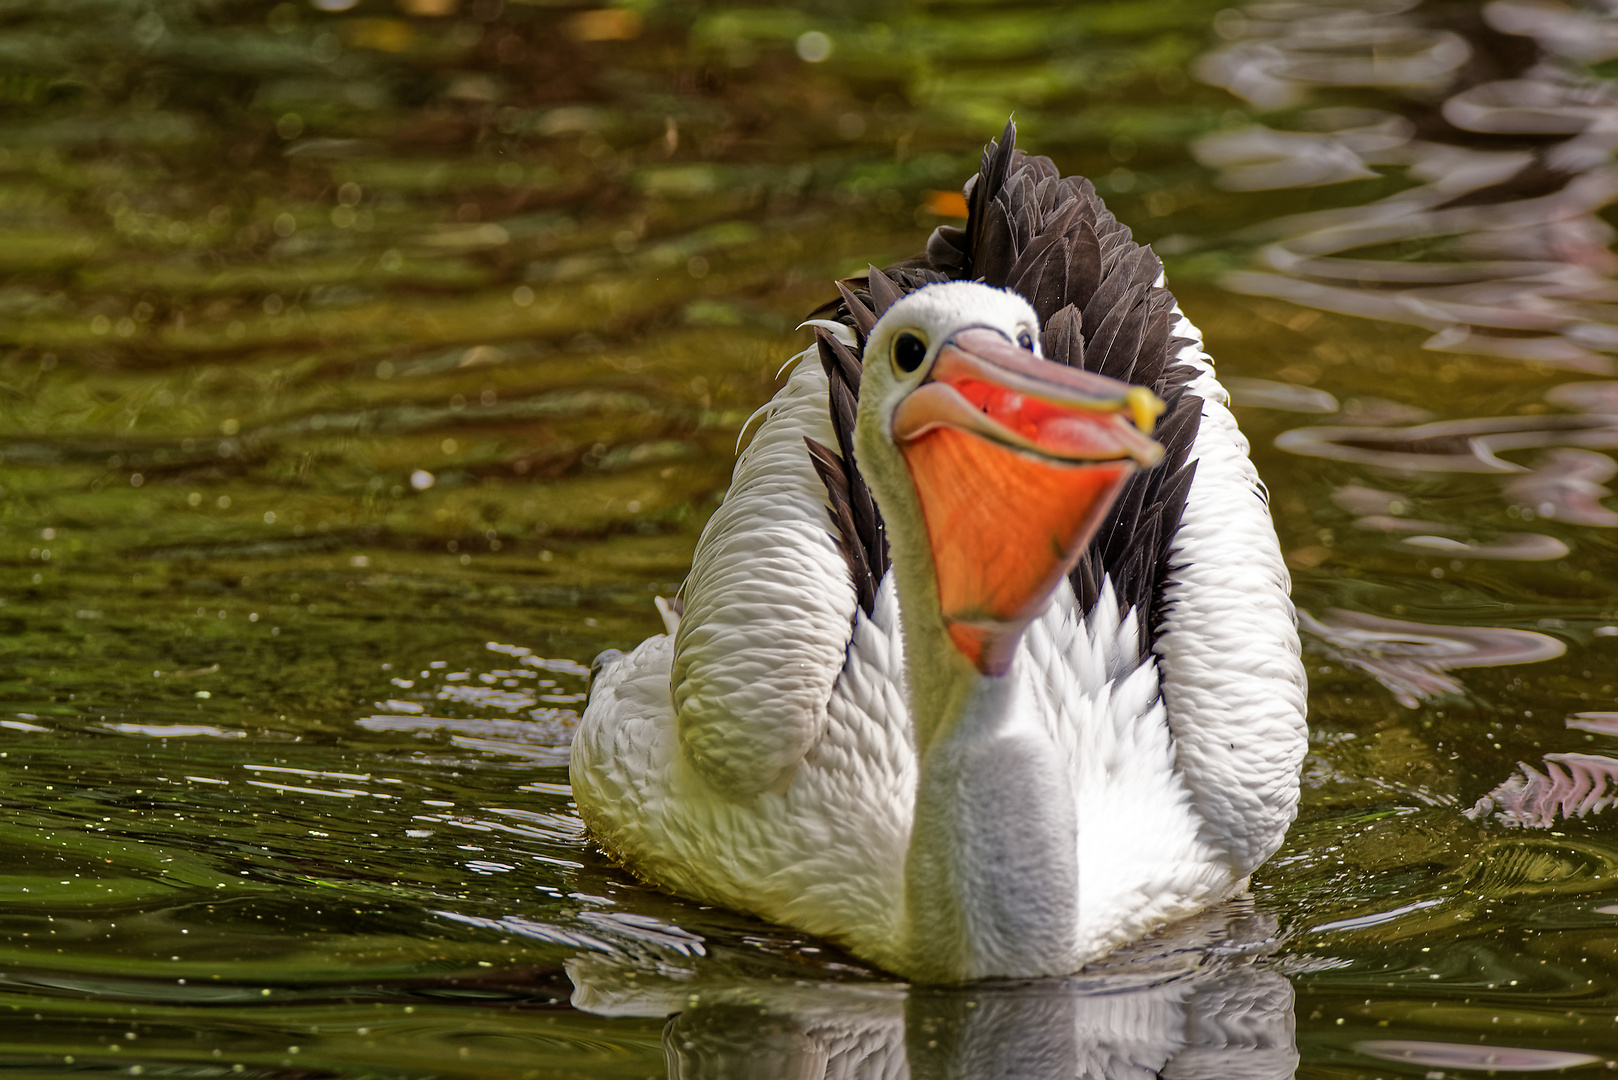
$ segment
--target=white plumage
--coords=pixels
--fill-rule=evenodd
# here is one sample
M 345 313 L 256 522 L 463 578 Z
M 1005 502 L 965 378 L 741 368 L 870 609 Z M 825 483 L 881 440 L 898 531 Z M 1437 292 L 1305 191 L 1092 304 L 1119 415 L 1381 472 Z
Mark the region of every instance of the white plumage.
M 879 499 L 895 554 L 870 615 L 860 609 L 804 439 L 834 444 L 827 376 L 809 349 L 796 365 L 737 465 L 731 490 L 699 539 L 677 633 L 656 636 L 602 667 L 572 749 L 572 781 L 578 808 L 601 847 L 645 879 L 690 897 L 746 911 L 835 941 L 867 960 L 911 978 L 935 981 L 1067 973 L 1127 942 L 1233 894 L 1278 846 L 1295 812 L 1306 694 L 1285 573 L 1263 490 L 1201 344 L 1183 347 L 1174 362 L 1195 369 L 1187 390 L 1203 402 L 1192 454 L 1197 469 L 1174 540 L 1164 619 L 1144 660 L 1137 642 L 1145 612 L 1119 612 L 1109 584 L 1086 616 L 1065 577 L 1022 635 L 1005 675 L 960 674 L 967 704 L 942 719 L 914 716 L 917 643 L 935 640 L 920 622 L 902 634 L 900 617 L 922 609 L 930 566 L 905 572 L 919 527 L 892 492 L 893 462 L 877 466 L 867 398 L 886 324 L 944 307 L 960 326 L 989 326 L 1011 339 L 1034 314 L 1020 299 L 982 285 L 930 286 L 894 304 L 867 341 L 858 463 Z M 1175 308 L 1176 335 L 1200 343 L 1200 334 Z M 935 345 L 959 327 L 938 326 Z M 940 695 L 923 687 L 925 709 Z

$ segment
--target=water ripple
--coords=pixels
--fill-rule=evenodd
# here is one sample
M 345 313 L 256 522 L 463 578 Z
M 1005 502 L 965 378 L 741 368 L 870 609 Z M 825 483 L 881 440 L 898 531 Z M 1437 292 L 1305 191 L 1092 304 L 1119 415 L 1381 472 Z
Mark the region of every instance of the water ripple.
M 1553 753 L 1544 755 L 1542 772 L 1525 763 L 1519 763 L 1518 772 L 1484 796 L 1466 814 L 1475 819 L 1488 816 L 1509 827 L 1550 828 L 1560 818 L 1580 818 L 1601 812 L 1618 800 L 1618 759 L 1600 755 L 1576 753 Z
M 1615 370 L 1606 353 L 1618 350 L 1613 230 L 1600 212 L 1618 198 L 1618 170 L 1610 162 L 1618 141 L 1618 92 L 1606 81 L 1581 75 L 1567 62 L 1607 51 L 1618 32 L 1612 17 L 1529 3 L 1491 3 L 1486 18 L 1500 34 L 1532 37 L 1552 55 L 1512 78 L 1465 85 L 1470 70 L 1491 70 L 1490 60 L 1466 67 L 1473 48 L 1450 30 L 1429 27 L 1407 14 L 1414 3 L 1346 2 L 1330 5 L 1256 3 L 1225 18 L 1220 32 L 1232 43 L 1202 58 L 1197 76 L 1267 109 L 1298 104 L 1323 84 L 1414 89 L 1443 93 L 1435 116 L 1411 118 L 1367 109 L 1314 109 L 1297 117 L 1307 131 L 1278 131 L 1259 126 L 1205 136 L 1193 152 L 1232 191 L 1364 182 L 1393 167 L 1420 183 L 1361 206 L 1296 215 L 1263 226 L 1270 241 L 1257 256 L 1264 269 L 1232 272 L 1226 287 L 1324 310 L 1426 328 L 1428 350 L 1497 356 L 1565 370 L 1605 373 Z M 1478 148 L 1442 136 L 1445 128 L 1497 137 L 1564 137 L 1542 149 Z M 1396 257 L 1372 252 L 1397 245 Z
M 1328 653 L 1342 663 L 1372 675 L 1406 708 L 1416 708 L 1422 699 L 1464 692 L 1461 682 L 1447 673 L 1454 669 L 1503 666 L 1538 662 L 1561 656 L 1567 648 L 1559 639 L 1531 631 L 1510 628 L 1453 626 L 1394 620 L 1358 612 L 1330 609 L 1322 621 L 1303 610 L 1298 613 L 1300 629 L 1317 636 L 1327 647 Z
M 1544 1072 L 1562 1070 L 1599 1062 L 1604 1059 L 1592 1055 L 1561 1051 L 1417 1040 L 1363 1040 L 1355 1044 L 1355 1049 L 1368 1056 L 1384 1060 L 1443 1068 L 1488 1070 L 1492 1072 Z

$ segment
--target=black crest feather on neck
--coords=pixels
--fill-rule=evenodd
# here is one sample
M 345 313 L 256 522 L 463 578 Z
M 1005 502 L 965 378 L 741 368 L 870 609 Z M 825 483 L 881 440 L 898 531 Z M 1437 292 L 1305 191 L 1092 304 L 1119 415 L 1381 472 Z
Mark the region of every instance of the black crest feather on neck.
M 1161 619 L 1162 585 L 1169 572 L 1168 553 L 1196 467 L 1189 457 L 1201 417 L 1201 400 L 1184 389 L 1195 370 L 1171 361 L 1189 341 L 1172 336 L 1174 297 L 1159 282 L 1162 262 L 1108 211 L 1088 179 L 1061 176 L 1052 161 L 1015 149 L 1015 125 L 1009 121 L 1000 139 L 985 148 L 979 171 L 964 186 L 969 212 L 965 228 L 947 225 L 935 229 L 922 254 L 867 276 L 836 283 L 842 298 L 819 309 L 851 327 L 860 346 L 877 319 L 898 297 L 937 280 L 978 280 L 1015 291 L 1029 301 L 1041 320 L 1043 353 L 1052 360 L 1152 388 L 1168 406 L 1154 434 L 1167 450 L 1162 463 L 1132 475 L 1070 577 L 1083 611 L 1093 610 L 1110 578 L 1121 611 L 1135 610 L 1142 621 L 1141 653 L 1148 652 Z M 836 451 L 810 440 L 810 453 L 826 488 L 838 539 L 863 608 L 870 613 L 889 558 L 881 518 L 858 471 L 850 466 L 860 367 L 859 356 L 821 330 L 818 349 L 831 386 L 829 408 L 838 445 Z

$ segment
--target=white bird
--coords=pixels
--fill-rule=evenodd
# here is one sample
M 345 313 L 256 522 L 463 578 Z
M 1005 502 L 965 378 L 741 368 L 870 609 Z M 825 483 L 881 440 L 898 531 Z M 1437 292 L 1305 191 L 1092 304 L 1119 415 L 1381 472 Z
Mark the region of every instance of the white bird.
M 1242 891 L 1252 870 L 1277 849 L 1296 810 L 1306 694 L 1288 582 L 1263 489 L 1196 331 L 1163 287 L 1160 262 L 1105 210 L 1088 181 L 1060 178 L 1050 161 L 1014 153 L 1011 125 L 967 186 L 969 226 L 936 230 L 924 257 L 870 277 L 823 321 L 738 462 L 726 499 L 703 531 L 667 633 L 603 658 L 571 754 L 576 804 L 597 844 L 643 879 L 683 895 L 751 913 L 832 940 L 869 962 L 918 982 L 1069 974 L 1126 943 Z

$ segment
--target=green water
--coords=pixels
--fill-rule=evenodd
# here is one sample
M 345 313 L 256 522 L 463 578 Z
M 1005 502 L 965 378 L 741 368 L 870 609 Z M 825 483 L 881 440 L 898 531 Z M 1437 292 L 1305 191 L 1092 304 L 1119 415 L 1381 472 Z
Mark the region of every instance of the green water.
M 1549 1067 L 1594 1076 L 1618 1067 L 1618 778 L 1618 561 L 1605 487 L 1618 434 L 1611 362 L 1610 147 L 1579 124 L 1611 115 L 1597 14 L 1562 37 L 1469 3 L 1262 5 L 1241 13 L 1201 0 L 735 7 L 654 0 L 601 11 L 536 0 L 10 0 L 0 5 L 0 1002 L 0 1073 L 259 1077 L 822 1076 L 982 1076 L 1155 1075 L 1330 1077 L 1461 1076 Z M 724 492 L 740 428 L 806 337 L 791 328 L 845 275 L 913 253 L 1011 112 L 1026 146 L 1093 177 L 1117 214 L 1164 255 L 1171 284 L 1233 386 L 1307 615 L 1313 744 L 1299 824 L 1241 905 L 1078 981 L 914 994 L 811 939 L 645 889 L 586 846 L 569 803 L 565 752 L 594 656 L 661 630 L 651 598 L 677 589 L 702 522 Z M 1451 102 L 1541 64 L 1583 81 L 1585 119 L 1467 120 Z M 1263 78 L 1222 89 L 1217 57 L 1279 42 Z M 1345 276 L 1278 267 L 1286 244 L 1365 264 Z M 1407 229 L 1362 229 L 1389 204 L 1447 185 Z M 1294 137 L 1287 150 L 1219 143 L 1260 123 Z

